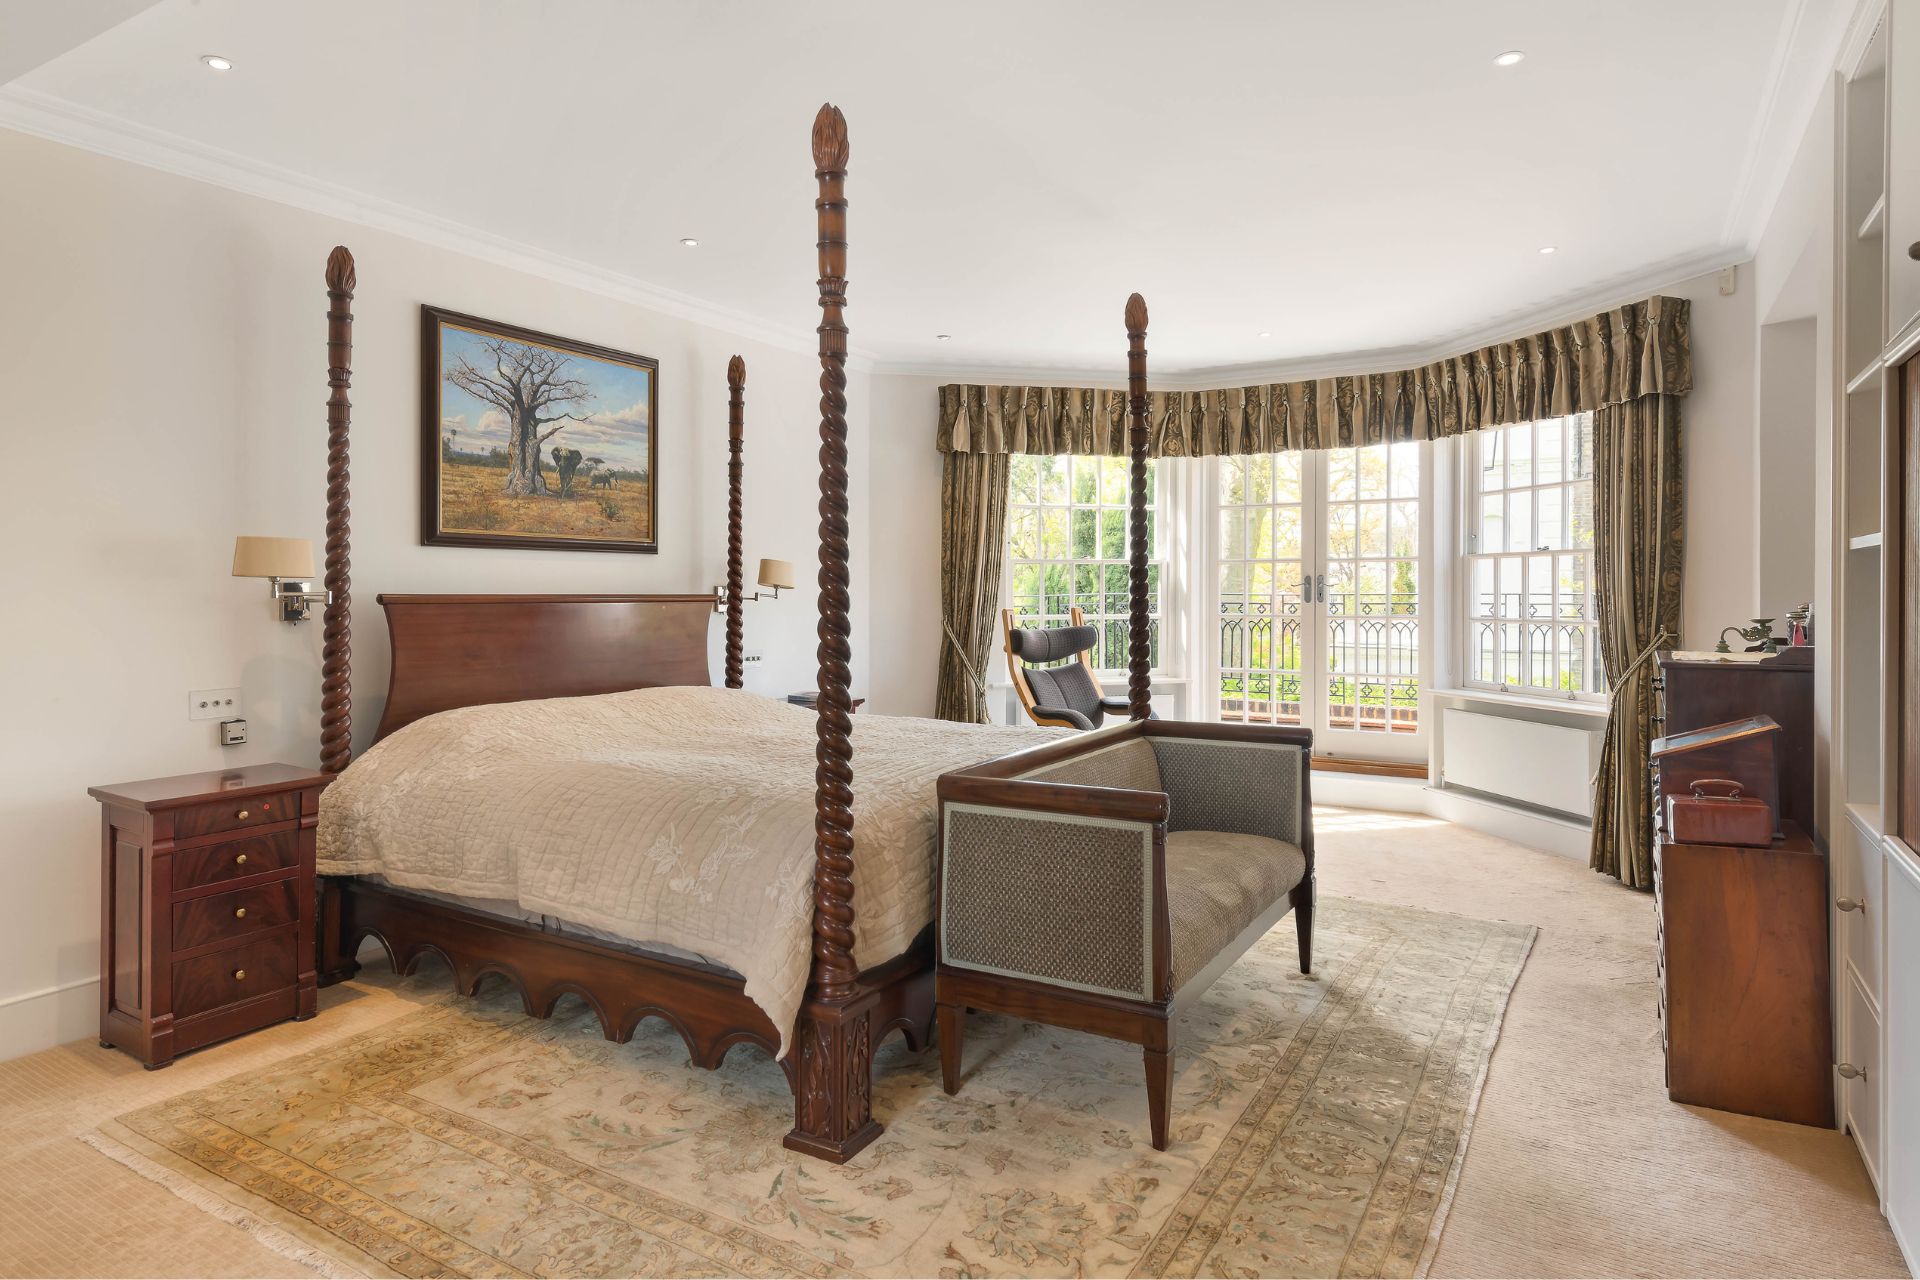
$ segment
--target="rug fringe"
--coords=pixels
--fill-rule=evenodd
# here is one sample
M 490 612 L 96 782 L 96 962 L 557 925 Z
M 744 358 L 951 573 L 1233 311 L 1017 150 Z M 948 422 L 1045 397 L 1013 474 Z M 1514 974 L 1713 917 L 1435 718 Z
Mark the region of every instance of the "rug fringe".
M 1475 1082 L 1466 1105 L 1453 1161 L 1438 1205 L 1432 1218 L 1419 1260 L 1413 1272 L 1414 1280 L 1426 1280 L 1438 1247 L 1464 1165 L 1473 1128 L 1495 1050 L 1504 1031 L 1505 1013 L 1539 935 L 1538 926 L 1528 926 L 1527 942 L 1512 980 L 1501 997 L 1494 1022 L 1494 1041 L 1481 1061 Z
M 191 1180 L 98 1131 L 76 1134 L 77 1139 L 197 1208 L 247 1232 L 265 1248 L 309 1268 L 330 1280 L 367 1280 L 366 1275 L 225 1198 L 194 1184 Z

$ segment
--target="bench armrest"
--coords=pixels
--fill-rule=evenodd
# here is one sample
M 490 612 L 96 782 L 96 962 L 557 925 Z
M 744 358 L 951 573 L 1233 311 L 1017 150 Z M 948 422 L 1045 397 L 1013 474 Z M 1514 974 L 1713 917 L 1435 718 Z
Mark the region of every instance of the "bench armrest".
M 943 778 L 939 870 L 939 958 L 941 965 L 1141 1001 L 1153 1001 L 1166 983 L 1153 941 L 1166 916 L 1164 857 L 1165 795 L 1156 792 L 994 779 L 973 779 L 964 798 L 952 796 Z

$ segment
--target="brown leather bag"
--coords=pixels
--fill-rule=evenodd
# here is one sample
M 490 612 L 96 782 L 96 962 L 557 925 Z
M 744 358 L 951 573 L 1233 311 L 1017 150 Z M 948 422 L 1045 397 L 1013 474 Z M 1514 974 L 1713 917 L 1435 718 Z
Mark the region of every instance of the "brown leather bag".
M 1729 779 L 1694 779 L 1689 795 L 1667 797 L 1667 840 L 1676 843 L 1767 847 L 1772 844 L 1775 825 L 1771 807 L 1761 799 L 1745 795 L 1740 783 Z

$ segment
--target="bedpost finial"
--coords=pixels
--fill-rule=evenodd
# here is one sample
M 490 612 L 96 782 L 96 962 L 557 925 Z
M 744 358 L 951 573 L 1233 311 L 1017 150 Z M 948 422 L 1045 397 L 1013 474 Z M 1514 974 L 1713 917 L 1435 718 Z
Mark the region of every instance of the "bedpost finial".
M 329 253 L 326 269 L 326 283 L 329 291 L 351 293 L 357 284 L 353 254 L 344 246 L 337 246 Z
M 816 116 L 812 131 L 813 158 L 817 170 L 826 171 L 845 170 L 849 158 L 849 143 L 845 118 L 839 108 L 830 104 L 823 104 Z
M 1135 292 L 1129 296 L 1125 308 L 1125 324 L 1130 334 L 1144 334 L 1148 326 L 1148 313 L 1146 304 L 1141 294 Z
M 728 384 L 730 388 L 738 389 L 744 386 L 746 374 L 746 367 L 743 357 L 737 354 L 732 356 L 728 364 L 727 375 Z

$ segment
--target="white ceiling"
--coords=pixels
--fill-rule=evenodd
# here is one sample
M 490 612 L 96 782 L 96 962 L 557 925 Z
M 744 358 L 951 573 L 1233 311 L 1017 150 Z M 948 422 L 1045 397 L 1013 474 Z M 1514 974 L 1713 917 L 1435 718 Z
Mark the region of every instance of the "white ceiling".
M 1122 369 L 1122 301 L 1134 289 L 1150 301 L 1152 366 L 1163 373 L 1421 350 L 1602 293 L 1733 260 L 1747 245 L 1755 206 L 1771 199 L 1772 135 L 1794 140 L 1828 63 L 1802 46 L 1837 40 L 1835 0 L 1185 0 L 974 0 L 962 3 L 555 0 L 164 0 L 0 89 L 0 124 L 61 119 L 88 138 L 125 134 L 151 150 L 184 147 L 199 165 L 268 173 L 280 187 L 364 199 L 384 216 L 584 265 L 707 314 L 809 344 L 815 319 L 810 118 L 823 99 L 841 104 L 851 127 L 851 323 L 855 348 L 885 367 Z M 235 60 L 225 75 L 199 63 L 211 51 Z M 1528 53 L 1516 68 L 1492 65 L 1507 48 Z

